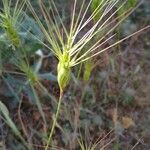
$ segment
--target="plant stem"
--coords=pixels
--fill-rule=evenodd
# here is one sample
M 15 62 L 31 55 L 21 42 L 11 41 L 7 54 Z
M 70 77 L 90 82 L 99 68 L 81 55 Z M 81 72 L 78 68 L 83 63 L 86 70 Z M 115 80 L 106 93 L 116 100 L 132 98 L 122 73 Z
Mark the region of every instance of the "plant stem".
M 35 89 L 33 83 L 30 84 L 32 90 L 35 101 L 36 104 L 41 116 L 42 116 L 42 118 L 46 127 L 47 127 L 47 123 L 46 120 L 42 107 L 42 105 L 38 96 L 38 94 L 37 94 Z
M 2 74 L 2 55 L 0 50 L 0 77 Z
M 57 121 L 59 115 L 61 104 L 62 99 L 63 95 L 63 90 L 60 90 L 60 94 L 58 103 L 56 112 L 54 120 L 52 126 L 51 130 L 47 143 L 45 150 L 48 150 L 49 145 L 51 144 L 52 136 L 54 132 L 54 131 Z

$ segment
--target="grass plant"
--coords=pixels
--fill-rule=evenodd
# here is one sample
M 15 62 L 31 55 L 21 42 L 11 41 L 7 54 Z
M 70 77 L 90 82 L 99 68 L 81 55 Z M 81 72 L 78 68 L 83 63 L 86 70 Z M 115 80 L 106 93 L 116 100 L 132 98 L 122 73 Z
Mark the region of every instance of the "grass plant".
M 45 2 L 50 5 L 45 4 L 43 0 L 38 0 L 39 6 L 42 13 L 42 16 L 36 11 L 32 4 L 32 1 L 28 0 L 16 0 L 15 6 L 12 2 L 12 0 L 2 0 L 3 7 L 0 12 L 0 27 L 3 29 L 4 33 L 8 40 L 10 45 L 16 50 L 13 51 L 14 57 L 13 59 L 14 61 L 13 65 L 19 70 L 12 72 L 9 70 L 3 73 L 11 73 L 17 75 L 25 76 L 25 86 L 29 85 L 33 94 L 35 100 L 39 111 L 44 123 L 47 129 L 47 122 L 38 93 L 36 90 L 37 87 L 48 93 L 49 97 L 51 97 L 46 88 L 42 84 L 39 80 L 38 72 L 39 68 L 38 65 L 35 70 L 31 66 L 27 55 L 25 51 L 20 37 L 19 28 L 23 19 L 23 9 L 26 3 L 28 8 L 31 12 L 36 22 L 40 28 L 44 36 L 44 40 L 41 40 L 41 38 L 31 33 L 35 39 L 52 52 L 58 61 L 57 70 L 57 79 L 60 91 L 57 106 L 56 112 L 53 118 L 53 122 L 47 137 L 47 132 L 45 135 L 47 141 L 46 142 L 45 150 L 48 150 L 52 144 L 53 137 L 59 116 L 65 90 L 69 84 L 71 79 L 72 71 L 74 67 L 79 67 L 77 78 L 79 78 L 82 68 L 84 62 L 84 72 L 83 77 L 84 81 L 88 81 L 93 68 L 94 64 L 93 58 L 106 51 L 114 47 L 133 36 L 149 28 L 149 25 L 127 36 L 117 40 L 116 42 L 112 43 L 112 39 L 115 39 L 117 35 L 116 30 L 119 25 L 140 5 L 138 3 L 136 7 L 134 2 L 134 7 L 124 7 L 128 4 L 128 0 L 124 1 L 118 0 L 88 0 L 90 1 L 83 0 L 80 2 L 80 6 L 78 9 L 79 0 L 73 0 L 72 10 L 70 18 L 70 25 L 66 24 L 63 20 L 54 0 L 49 0 Z M 28 149 L 33 149 L 27 143 L 16 126 L 10 118 L 9 113 L 5 105 L 0 101 L 0 112 L 4 121 L 10 126 L 12 130 L 19 138 L 24 144 Z M 0 50 L 0 75 L 3 80 L 18 101 L 20 100 L 18 95 L 9 84 L 6 78 L 3 74 L 2 57 Z M 100 144 L 99 140 L 89 145 L 82 140 L 78 139 L 78 143 L 81 149 L 82 150 L 94 150 Z M 92 8 L 92 10 L 89 15 L 89 13 Z M 111 45 L 107 45 L 108 42 Z M 40 62 L 40 68 L 42 63 Z M 131 5 L 132 4 L 131 0 L 130 1 Z M 112 142 L 113 138 L 110 142 Z
M 4 30 L 6 34 L 6 35 L 9 40 L 12 46 L 13 45 L 15 47 L 19 47 L 21 43 L 18 32 L 18 28 L 20 23 L 22 19 L 22 13 L 25 3 L 25 1 L 17 0 L 15 4 L 14 9 L 11 9 L 12 1 L 6 0 L 2 0 L 3 8 L 0 13 L 0 25 Z
M 85 4 L 85 0 L 83 0 L 80 8 L 77 14 L 77 9 L 78 0 L 74 0 L 73 8 L 71 18 L 70 29 L 68 30 L 62 20 L 54 1 L 53 0 L 49 1 L 48 0 L 50 9 L 52 15 L 50 15 L 49 10 L 44 4 L 42 0 L 39 0 L 39 5 L 42 13 L 45 20 L 45 23 L 42 22 L 29 1 L 27 2 L 28 8 L 29 8 L 44 34 L 48 44 L 42 43 L 53 52 L 54 56 L 58 59 L 57 74 L 57 78 L 60 89 L 60 95 L 56 113 L 52 126 L 45 150 L 47 150 L 49 145 L 51 144 L 52 137 L 56 124 L 59 114 L 62 99 L 64 90 L 69 83 L 71 77 L 70 72 L 71 74 L 71 68 L 88 60 L 89 60 L 105 51 L 114 47 L 125 40 L 146 29 L 150 27 L 147 26 L 136 32 L 114 43 L 107 47 L 97 50 L 107 43 L 117 35 L 113 31 L 119 26 L 121 22 L 131 14 L 135 9 L 131 8 L 128 9 L 123 13 L 116 17 L 115 17 L 118 12 L 123 8 L 127 1 L 123 2 L 119 0 L 101 0 L 98 4 L 94 11 L 87 18 L 87 13 L 93 1 L 94 0 L 90 0 L 85 9 Z M 86 33 L 84 33 L 79 39 L 78 37 L 83 30 L 89 26 L 95 17 L 97 17 L 96 21 L 91 26 Z M 101 33 L 103 36 L 99 39 L 93 43 L 91 43 L 94 37 Z M 101 13 L 100 17 L 96 16 Z M 85 47 L 88 47 L 85 52 Z M 60 25 L 57 23 L 60 22 Z M 119 7 L 115 7 L 119 5 Z M 56 17 L 57 14 L 57 19 Z
M 23 137 L 18 129 L 15 124 L 10 117 L 9 112 L 6 106 L 0 101 L 0 114 L 4 115 L 3 116 L 3 119 L 8 125 L 12 130 L 15 135 L 20 139 L 27 149 L 31 150 L 31 149 L 30 145 L 28 145 Z
M 111 144 L 115 139 L 111 139 L 108 143 L 107 141 L 107 145 L 106 143 L 103 147 L 100 147 L 100 144 L 105 140 L 107 140 L 105 139 L 109 137 L 108 136 L 112 131 L 109 132 L 109 133 L 105 135 L 105 137 L 101 139 L 99 138 L 94 141 L 95 142 L 89 141 L 91 142 L 84 141 L 82 137 L 78 138 L 77 140 L 79 144 L 80 150 L 96 150 L 97 149 L 102 150 Z

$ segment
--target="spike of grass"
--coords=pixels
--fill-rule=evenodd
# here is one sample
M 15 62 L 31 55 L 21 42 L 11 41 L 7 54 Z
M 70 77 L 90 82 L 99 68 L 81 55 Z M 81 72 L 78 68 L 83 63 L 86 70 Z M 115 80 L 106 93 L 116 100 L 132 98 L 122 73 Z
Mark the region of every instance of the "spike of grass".
M 119 0 L 113 1 L 115 0 L 108 0 L 104 2 L 102 1 L 99 5 L 97 9 L 90 15 L 86 21 L 84 21 L 88 10 L 92 1 L 93 0 L 90 0 L 89 4 L 85 10 L 83 10 L 83 4 L 82 4 L 77 17 L 77 19 L 75 22 L 76 6 L 77 0 L 74 1 L 74 6 L 72 15 L 72 19 L 69 32 L 67 32 L 67 30 L 59 14 L 59 20 L 61 23 L 62 29 L 64 33 L 64 35 L 62 36 L 58 26 L 58 22 L 53 14 L 54 20 L 54 22 L 51 16 L 49 15 L 48 11 L 41 0 L 39 0 L 40 7 L 42 11 L 44 17 L 46 21 L 46 24 L 47 28 L 43 25 L 32 6 L 30 2 L 27 3 L 30 9 L 41 28 L 44 34 L 50 45 L 46 47 L 52 47 L 51 49 L 60 62 L 63 58 L 65 53 L 67 53 L 70 59 L 68 67 L 72 67 L 84 61 L 85 61 L 91 57 L 93 57 L 104 51 L 103 49 L 96 53 L 97 48 L 105 44 L 105 41 L 104 43 L 100 43 L 103 39 L 116 29 L 124 20 L 126 18 L 135 10 L 133 9 L 129 9 L 118 17 L 123 18 L 113 26 L 108 32 L 104 34 L 102 38 L 96 42 L 84 53 L 83 54 L 83 49 L 84 49 L 86 45 L 90 43 L 93 37 L 95 37 L 98 33 L 103 31 L 107 29 L 114 23 L 115 23 L 116 19 L 114 19 L 114 17 L 121 8 L 125 5 L 126 1 L 121 4 L 110 16 L 110 12 L 114 9 L 115 6 L 119 4 Z M 87 33 L 85 33 L 76 43 L 75 41 L 78 35 L 92 20 L 102 9 L 103 8 L 104 9 L 102 15 L 90 29 Z M 49 2 L 51 6 L 53 9 L 52 10 L 57 12 L 58 14 L 58 11 L 53 0 Z M 102 24 L 101 22 L 108 14 L 109 16 L 105 20 Z M 51 24 L 55 27 L 51 30 Z M 65 42 L 64 38 L 65 39 L 66 37 L 67 41 Z M 118 40 L 117 43 L 114 46 L 118 44 Z M 120 44 L 122 41 L 121 39 Z M 107 39 L 106 42 L 108 41 Z
M 62 96 L 63 91 L 69 83 L 70 77 L 71 68 L 94 57 L 111 48 L 140 32 L 150 27 L 150 26 L 146 26 L 146 27 L 120 40 L 109 46 L 98 51 L 96 50 L 102 46 L 111 39 L 115 37 L 116 34 L 111 35 L 115 30 L 136 8 L 130 8 L 125 12 L 116 18 L 115 17 L 119 10 L 123 8 L 127 1 L 120 3 L 120 0 L 105 0 L 107 1 L 102 0 L 95 10 L 91 14 L 88 18 L 87 13 L 91 6 L 92 0 L 88 3 L 86 8 L 84 9 L 85 0 L 84 0 L 80 7 L 79 12 L 76 19 L 77 10 L 77 6 L 78 0 L 74 0 L 73 9 L 71 17 L 70 30 L 68 31 L 65 26 L 62 20 L 55 4 L 54 0 L 49 1 L 50 6 L 52 11 L 52 16 L 50 16 L 48 11 L 42 0 L 38 0 L 39 2 L 40 8 L 46 23 L 46 28 L 36 13 L 30 2 L 31 1 L 27 1 L 27 5 L 40 27 L 43 32 L 48 43 L 48 45 L 42 42 L 43 44 L 51 50 L 59 61 L 57 69 L 57 75 L 58 82 L 60 89 L 60 96 L 56 113 L 56 117 L 54 120 L 47 144 L 46 149 L 47 150 L 49 145 L 51 144 L 52 137 L 57 120 L 58 115 L 60 110 L 60 103 Z M 86 28 L 90 25 L 92 21 L 101 11 L 101 15 L 86 33 L 82 34 L 81 38 L 78 40 L 78 35 Z M 103 35 L 97 42 L 91 43 L 93 38 L 99 33 L 103 33 Z M 116 22 L 117 18 L 121 18 L 120 20 Z M 87 46 L 88 48 L 85 52 L 84 50 Z M 58 17 L 58 21 L 56 18 L 55 13 Z M 58 22 L 60 22 L 60 26 L 58 26 Z M 114 7 L 118 5 L 117 9 Z
M 7 36 L 7 37 L 11 43 L 14 47 L 19 47 L 21 43 L 20 38 L 18 32 L 18 26 L 22 19 L 22 11 L 25 4 L 25 0 L 17 0 L 15 4 L 14 9 L 11 8 L 12 1 L 10 0 L 11 1 L 6 0 L 2 0 L 3 8 L 1 13 L 0 11 L 0 26 L 4 29 Z

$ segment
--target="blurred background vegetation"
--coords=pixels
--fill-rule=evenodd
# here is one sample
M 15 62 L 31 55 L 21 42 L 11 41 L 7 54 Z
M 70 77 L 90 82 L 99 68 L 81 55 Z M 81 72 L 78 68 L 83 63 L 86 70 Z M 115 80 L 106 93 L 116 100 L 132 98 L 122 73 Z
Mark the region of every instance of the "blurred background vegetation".
M 98 150 L 104 147 L 107 150 L 127 150 L 131 149 L 140 150 L 149 150 L 150 146 L 150 100 L 150 74 L 150 31 L 147 30 L 127 40 L 123 43 L 114 48 L 109 51 L 104 52 L 101 56 L 94 58 L 94 63 L 92 67 L 91 72 L 88 76 L 88 81 L 83 79 L 87 64 L 82 66 L 81 74 L 77 75 L 79 67 L 74 68 L 75 75 L 72 75 L 72 80 L 65 93 L 59 119 L 53 140 L 53 145 L 57 145 L 56 150 L 80 150 L 79 146 L 82 142 L 89 146 L 99 138 L 100 141 L 96 149 Z M 4 35 L 3 30 L 0 28 L 0 67 L 3 72 L 0 71 L 0 99 L 6 106 L 9 112 L 10 117 L 24 137 L 30 141 L 36 149 L 45 149 L 41 146 L 45 144 L 47 128 L 43 122 L 39 108 L 41 106 L 45 115 L 46 121 L 48 125 L 52 123 L 53 114 L 56 108 L 56 100 L 59 94 L 59 90 L 56 78 L 56 69 L 57 61 L 49 51 L 38 42 L 30 33 L 32 33 L 43 40 L 43 35 L 36 22 L 30 17 L 26 15 L 19 31 L 19 34 L 23 42 L 23 46 L 32 69 L 36 70 L 38 78 L 43 86 L 42 88 L 35 85 L 36 93 L 28 83 L 26 77 L 19 74 L 15 74 L 18 70 L 17 66 L 18 60 L 12 47 L 8 45 L 8 41 Z M 118 38 L 121 38 L 134 32 L 150 23 L 150 0 L 144 0 L 142 4 L 135 10 L 133 14 L 120 25 L 118 29 L 119 34 Z M 21 150 L 25 148 L 19 138 L 16 136 L 0 114 L 0 150 Z M 70 16 L 70 11 L 73 7 L 72 0 L 54 0 L 65 24 L 69 26 Z M 36 0 L 32 0 L 32 3 L 37 12 L 39 8 Z M 41 103 L 37 109 L 37 95 Z M 31 71 L 27 69 L 28 74 Z

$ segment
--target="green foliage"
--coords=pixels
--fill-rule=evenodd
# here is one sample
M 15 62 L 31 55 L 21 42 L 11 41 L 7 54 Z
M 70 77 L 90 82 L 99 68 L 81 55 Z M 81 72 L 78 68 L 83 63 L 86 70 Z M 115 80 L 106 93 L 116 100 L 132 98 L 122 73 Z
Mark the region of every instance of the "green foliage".
M 31 108 L 32 111 L 38 111 L 37 114 L 31 113 L 35 118 L 35 123 L 37 117 L 38 123 L 32 128 L 32 123 L 34 124 L 34 120 L 28 120 L 33 122 L 26 126 L 18 129 L 12 119 L 6 106 L 0 101 L 0 111 L 1 117 L 8 125 L 19 140 L 16 147 L 15 146 L 11 149 L 20 149 L 25 146 L 20 146 L 21 141 L 27 148 L 31 150 L 27 145 L 21 134 L 27 129 L 34 134 L 26 137 L 29 143 L 35 142 L 35 145 L 47 145 L 46 149 L 60 137 L 56 136 L 53 136 L 56 126 L 63 131 L 61 125 L 64 124 L 63 120 L 67 122 L 66 129 L 69 125 L 69 132 L 66 139 L 68 140 L 65 145 L 70 144 L 70 138 L 74 143 L 79 128 L 84 129 L 86 127 L 94 131 L 95 127 L 99 130 L 107 119 L 101 116 L 101 112 L 105 113 L 102 107 L 104 97 L 109 99 L 114 98 L 113 104 L 116 99 L 121 100 L 121 104 L 125 105 L 129 105 L 132 103 L 135 96 L 134 90 L 127 88 L 123 89 L 119 94 L 114 90 L 115 85 L 118 84 L 120 78 L 117 75 L 117 83 L 113 83 L 115 79 L 111 79 L 111 75 L 103 74 L 103 78 L 92 79 L 90 83 L 91 88 L 89 88 L 88 82 L 92 74 L 92 71 L 96 64 L 92 58 L 113 47 L 132 36 L 127 37 L 112 44 L 117 26 L 130 14 L 132 9 L 136 4 L 136 0 L 130 0 L 123 6 L 122 2 L 111 0 L 91 0 L 89 4 L 86 0 L 81 1 L 75 0 L 71 8 L 73 7 L 70 19 L 68 19 L 68 12 L 66 13 L 65 9 L 69 2 L 69 0 L 62 0 L 54 1 L 55 0 L 46 1 L 38 0 L 41 12 L 39 11 L 36 4 L 37 0 L 31 1 L 26 1 L 29 10 L 23 11 L 25 0 L 11 0 L 13 1 L 3 0 L 2 3 L 3 5 L 0 14 L 0 25 L 1 29 L 0 36 L 0 96 L 10 100 L 8 100 L 9 105 L 13 105 L 14 109 L 23 99 L 23 109 L 21 115 L 24 111 L 29 111 L 28 107 L 29 103 L 36 104 L 37 108 Z M 98 146 L 99 142 L 91 142 L 90 144 L 81 138 L 79 138 L 78 142 L 80 149 L 87 150 L 95 150 Z M 79 80 L 74 76 L 73 67 L 80 64 L 85 66 L 78 71 L 82 74 L 84 83 Z M 56 83 L 57 81 L 60 89 L 60 95 L 55 116 L 51 114 L 54 106 L 56 106 L 57 101 L 53 93 L 58 96 Z M 65 101 L 62 101 L 63 93 L 67 86 L 69 85 L 71 77 L 76 81 L 74 85 L 70 85 L 70 89 L 66 93 Z M 61 101 L 63 102 L 61 115 L 64 117 L 61 122 L 57 122 L 61 108 Z M 51 128 L 49 139 L 47 136 L 49 130 L 47 127 L 47 123 Z M 64 109 L 64 105 L 69 107 L 71 113 Z M 112 71 L 110 74 L 117 73 L 113 67 Z M 68 116 L 64 115 L 64 111 L 66 111 Z M 55 61 L 55 57 L 58 61 L 57 65 Z M 65 4 L 64 9 L 62 3 L 66 3 Z M 33 19 L 30 13 L 30 11 L 34 17 Z M 67 18 L 63 15 L 67 13 Z M 109 122 L 107 122 L 107 127 L 109 127 Z M 25 119 L 23 122 L 29 121 Z M 54 142 L 51 141 L 54 137 Z M 78 9 L 78 3 L 80 7 Z M 118 14 L 118 19 L 116 19 Z
M 91 11 L 94 12 L 100 7 L 104 5 L 102 4 L 105 4 L 106 1 L 108 1 L 108 0 L 104 1 L 106 0 L 93 0 L 92 0 L 91 7 Z M 93 18 L 96 23 L 97 19 L 98 21 L 99 19 L 102 15 L 103 14 L 103 10 L 101 9 L 97 12 L 96 13 L 96 14 L 94 18 Z
M 120 8 L 118 12 L 118 16 L 121 16 L 119 15 L 123 14 L 128 11 L 135 7 L 137 3 L 137 0 L 128 0 L 125 5 L 122 5 L 124 6 Z M 121 20 L 124 16 L 124 15 L 120 18 Z
M 5 117 L 3 118 L 5 121 L 9 126 L 12 130 L 15 135 L 20 138 L 20 139 L 24 144 L 27 148 L 29 148 L 27 144 L 22 136 L 20 132 L 14 123 L 11 119 L 9 115 L 9 112 L 6 106 L 5 107 L 5 103 L 4 105 L 0 100 L 0 114 L 1 114 Z
M 93 69 L 93 64 L 92 60 L 88 60 L 84 63 L 85 65 L 84 74 L 83 75 L 83 79 L 85 82 L 89 81 L 92 69 Z
M 128 0 L 128 2 L 126 3 L 128 3 L 130 7 L 134 7 L 137 3 L 137 0 Z
M 121 103 L 125 106 L 132 105 L 134 101 L 135 92 L 134 89 L 130 88 L 126 88 L 126 89 L 122 91 L 121 96 L 120 100 L 121 99 L 122 99 Z

